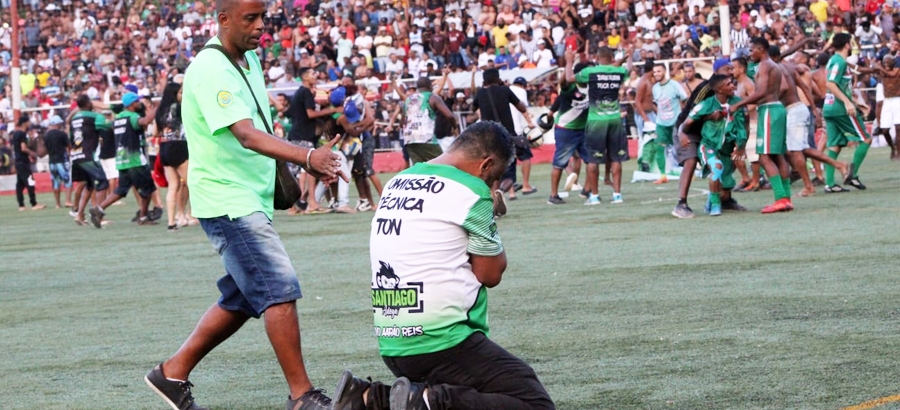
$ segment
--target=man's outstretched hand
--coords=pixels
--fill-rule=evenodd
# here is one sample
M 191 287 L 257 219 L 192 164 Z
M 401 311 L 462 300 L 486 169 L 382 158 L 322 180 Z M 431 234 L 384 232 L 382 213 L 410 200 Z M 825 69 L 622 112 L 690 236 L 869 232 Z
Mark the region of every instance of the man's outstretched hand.
M 341 169 L 341 161 L 337 153 L 333 151 L 333 148 L 343 137 L 339 134 L 327 143 L 316 149 L 310 154 L 307 166 L 307 171 L 312 175 L 327 185 L 337 182 L 338 178 L 342 178 L 345 182 L 349 182 L 349 178 Z

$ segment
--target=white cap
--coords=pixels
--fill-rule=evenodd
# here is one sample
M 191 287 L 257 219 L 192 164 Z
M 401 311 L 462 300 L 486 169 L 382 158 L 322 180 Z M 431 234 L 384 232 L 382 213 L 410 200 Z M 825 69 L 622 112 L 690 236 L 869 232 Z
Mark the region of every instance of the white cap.
M 751 16 L 759 16 L 759 12 L 756 10 L 752 10 L 750 13 Z

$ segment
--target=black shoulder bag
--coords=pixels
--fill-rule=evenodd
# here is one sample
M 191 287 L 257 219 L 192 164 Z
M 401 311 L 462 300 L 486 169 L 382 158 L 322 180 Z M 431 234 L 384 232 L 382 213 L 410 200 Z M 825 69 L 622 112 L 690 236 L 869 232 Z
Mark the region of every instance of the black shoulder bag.
M 297 181 L 291 173 L 285 161 L 276 160 L 276 175 L 274 183 L 274 208 L 278 210 L 284 210 L 289 209 L 301 198 L 301 190 Z M 243 71 L 235 61 L 228 55 L 226 51 L 221 45 L 213 44 L 208 44 L 200 50 L 213 49 L 220 51 L 228 60 L 241 76 L 246 84 L 256 105 L 257 111 L 269 134 L 273 136 L 273 132 L 265 118 L 264 113 L 258 101 L 246 76 Z

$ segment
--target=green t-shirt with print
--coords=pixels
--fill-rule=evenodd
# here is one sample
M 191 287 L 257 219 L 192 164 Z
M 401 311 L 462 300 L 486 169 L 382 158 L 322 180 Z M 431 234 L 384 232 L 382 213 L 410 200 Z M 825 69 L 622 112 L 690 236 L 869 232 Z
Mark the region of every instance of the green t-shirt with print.
M 140 117 L 136 112 L 125 110 L 116 115 L 113 124 L 113 128 L 116 147 L 116 153 L 115 160 L 117 170 L 124 170 L 149 164 L 144 152 L 144 148 L 146 144 L 143 127 L 139 123 Z
M 232 219 L 263 211 L 271 220 L 274 212 L 274 194 L 275 160 L 243 147 L 228 127 L 239 121 L 251 118 L 256 128 L 265 132 L 266 128 L 257 111 L 253 96 L 256 95 L 268 124 L 272 124 L 265 86 L 264 74 L 257 56 L 253 51 L 246 51 L 245 56 L 249 68 L 243 70 L 252 87 L 252 92 L 224 54 L 215 49 L 207 49 L 197 54 L 185 73 L 182 112 L 191 160 L 189 164 L 188 183 L 191 193 L 191 203 L 193 215 L 200 218 L 212 218 L 226 215 Z M 218 38 L 214 37 L 206 44 L 221 44 Z

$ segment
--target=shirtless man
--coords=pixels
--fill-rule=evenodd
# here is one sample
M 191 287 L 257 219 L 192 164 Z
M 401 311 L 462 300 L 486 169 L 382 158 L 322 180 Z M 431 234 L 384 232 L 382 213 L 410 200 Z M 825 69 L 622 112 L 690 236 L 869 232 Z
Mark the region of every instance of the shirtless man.
M 645 64 L 644 69 L 644 73 L 640 79 L 637 87 L 635 101 L 635 119 L 637 130 L 639 136 L 643 135 L 644 123 L 656 123 L 656 108 L 653 101 L 652 89 L 655 82 L 653 72 L 654 60 L 648 60 Z
M 747 104 L 748 114 L 747 119 L 749 126 L 747 146 L 753 148 L 746 151 L 747 160 L 751 163 L 751 176 L 747 175 L 746 167 L 743 160 L 735 161 L 735 165 L 741 174 L 742 178 L 742 182 L 738 190 L 747 192 L 759 190 L 760 171 L 759 156 L 755 150 L 756 143 L 757 121 L 756 104 Z M 742 57 L 732 61 L 734 66 L 734 72 L 737 83 L 736 96 L 743 99 L 753 94 L 755 90 L 755 86 L 751 78 L 748 76 L 747 69 L 748 61 Z
M 810 179 L 806 167 L 806 158 L 812 159 L 814 166 L 819 167 L 819 163 L 824 163 L 836 168 L 845 176 L 849 174 L 851 164 L 844 162 L 840 162 L 832 159 L 816 148 L 813 122 L 815 118 L 812 108 L 813 102 L 817 98 L 816 93 L 811 86 L 810 71 L 808 65 L 808 55 L 799 51 L 792 61 L 782 60 L 781 57 L 772 56 L 781 66 L 786 79 L 793 81 L 797 87 L 790 87 L 807 110 L 808 119 L 805 123 L 806 141 L 802 150 L 796 150 L 799 141 L 791 140 L 792 123 L 790 106 L 788 110 L 788 143 L 789 159 L 794 169 L 800 176 L 804 184 L 804 188 L 799 195 L 805 197 L 815 193 L 815 188 Z M 803 93 L 798 93 L 798 89 Z
M 730 107 L 729 112 L 734 113 L 748 104 L 757 104 L 757 114 L 759 121 L 757 129 L 757 143 L 756 150 L 760 157 L 760 162 L 766 171 L 774 193 L 775 203 L 761 209 L 764 214 L 789 211 L 793 209 L 790 192 L 788 164 L 784 156 L 787 151 L 787 111 L 779 99 L 782 89 L 782 69 L 768 56 L 769 42 L 763 38 L 757 37 L 751 39 L 750 56 L 753 61 L 758 63 L 758 69 L 755 79 L 756 88 L 752 94 Z
M 867 73 L 871 72 L 880 75 L 883 88 L 884 100 L 880 108 L 878 121 L 879 130 L 875 132 L 883 135 L 891 150 L 890 158 L 893 160 L 900 160 L 900 146 L 894 143 L 890 135 L 890 129 L 895 128 L 895 136 L 900 136 L 900 67 L 895 67 L 895 57 L 889 54 L 883 58 L 882 64 L 873 69 L 861 67 L 858 70 L 863 73 Z
M 811 88 L 815 90 L 822 98 L 816 100 L 815 105 L 818 109 L 816 121 L 817 129 L 824 129 L 824 119 L 822 115 L 822 111 L 824 104 L 824 99 L 827 92 L 826 84 L 827 80 L 827 74 L 826 67 L 831 55 L 823 53 L 816 57 L 817 69 L 811 72 Z M 822 138 L 817 141 L 816 147 L 821 151 L 824 151 L 826 139 Z M 819 175 L 817 169 L 817 175 L 824 180 L 824 174 Z

